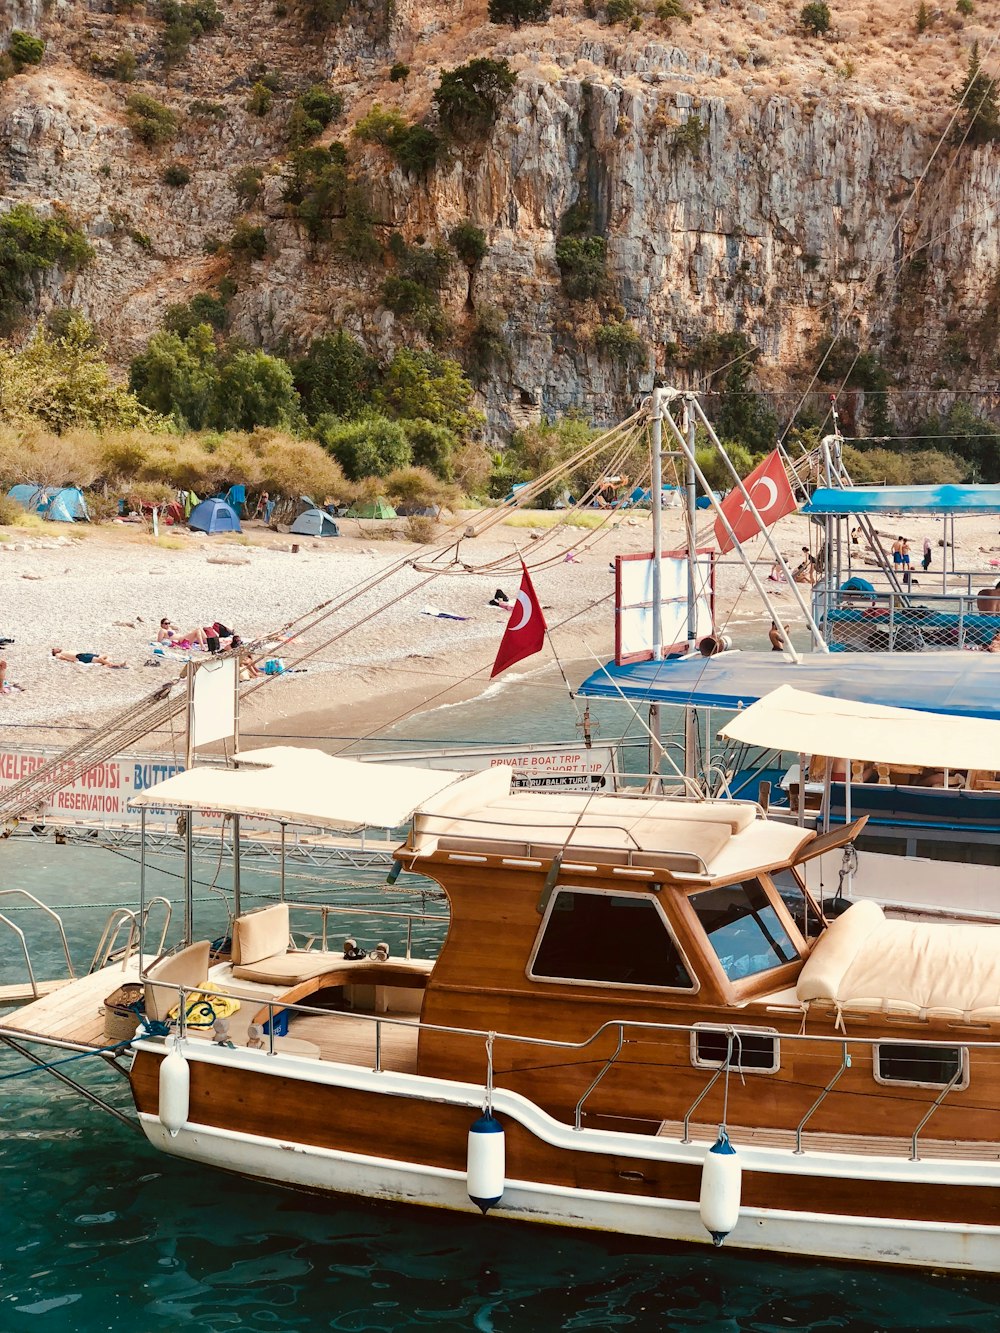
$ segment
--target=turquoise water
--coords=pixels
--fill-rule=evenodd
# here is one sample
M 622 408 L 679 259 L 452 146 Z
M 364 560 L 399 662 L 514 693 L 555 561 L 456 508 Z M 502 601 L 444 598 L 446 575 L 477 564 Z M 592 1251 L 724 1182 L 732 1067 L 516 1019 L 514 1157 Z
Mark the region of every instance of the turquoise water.
M 492 1218 L 455 1217 L 347 1199 L 317 1200 L 215 1173 L 158 1155 L 142 1138 L 44 1075 L 7 1079 L 24 1064 L 6 1050 L 0 1058 L 0 1333 L 36 1330 L 82 1333 L 201 1333 L 342 1330 L 346 1333 L 392 1333 L 418 1329 L 514 1333 L 623 1329 L 643 1333 L 912 1330 L 1000 1330 L 1000 1289 L 996 1282 L 765 1257 L 508 1224 Z M 134 861 L 96 849 L 10 841 L 0 844 L 3 887 L 28 887 L 63 913 L 77 966 L 86 967 L 112 903 L 136 903 L 138 876 Z M 543 684 L 438 712 L 397 729 L 403 736 L 451 739 L 545 740 L 573 736 L 574 710 Z M 0 909 L 25 928 L 39 976 L 59 969 L 59 946 L 39 914 L 2 900 Z M 381 892 L 381 875 L 353 874 L 349 901 L 396 910 L 422 906 L 421 899 Z M 126 1084 L 90 1057 L 68 1068 L 123 1108 L 130 1105 Z M 150 875 L 149 891 L 178 900 L 180 861 L 166 858 Z M 0 980 L 20 980 L 24 973 L 12 934 L 0 930 Z M 608 739 L 630 724 L 629 710 L 613 705 L 595 709 Z M 373 922 L 352 928 L 361 939 L 387 938 L 398 952 L 403 928 Z M 289 895 L 304 899 L 321 891 L 313 879 L 290 880 Z M 222 913 L 202 882 L 195 894 L 221 930 Z M 244 876 L 247 898 L 275 887 L 272 877 Z M 441 925 L 434 921 L 416 928 L 417 944 L 440 937 Z M 197 879 L 211 881 L 215 863 L 199 863 Z

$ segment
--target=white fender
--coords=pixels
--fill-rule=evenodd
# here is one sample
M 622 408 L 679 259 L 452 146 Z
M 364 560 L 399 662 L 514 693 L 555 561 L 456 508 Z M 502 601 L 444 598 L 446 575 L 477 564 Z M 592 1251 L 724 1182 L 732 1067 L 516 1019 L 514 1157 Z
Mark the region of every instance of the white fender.
M 470 1199 L 485 1213 L 501 1199 L 505 1185 L 505 1136 L 500 1122 L 487 1112 L 473 1123 L 468 1133 L 467 1166 L 467 1188 Z
M 179 1041 L 175 1040 L 174 1045 L 161 1062 L 159 1073 L 159 1119 L 173 1138 L 188 1119 L 190 1096 L 190 1067 L 181 1051 Z
M 700 1214 L 703 1224 L 710 1234 L 716 1247 L 722 1243 L 738 1222 L 741 1202 L 741 1182 L 742 1170 L 738 1155 L 730 1143 L 725 1130 L 720 1128 L 719 1136 L 707 1153 L 703 1164 L 700 1193 Z

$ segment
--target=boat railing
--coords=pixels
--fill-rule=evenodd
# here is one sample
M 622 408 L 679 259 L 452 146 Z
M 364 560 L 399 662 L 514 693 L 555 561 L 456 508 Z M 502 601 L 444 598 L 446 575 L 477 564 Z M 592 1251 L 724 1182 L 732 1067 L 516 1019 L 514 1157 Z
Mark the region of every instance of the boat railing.
M 323 1018 L 332 1022 L 347 1019 L 374 1024 L 374 1073 L 383 1072 L 383 1029 L 393 1027 L 467 1038 L 483 1043 L 484 1059 L 483 1100 L 495 1085 L 496 1049 L 502 1042 L 554 1051 L 581 1053 L 611 1034 L 616 1045 L 577 1103 L 574 1114 L 574 1130 L 582 1129 L 583 1106 L 630 1042 L 628 1034 L 690 1037 L 699 1027 L 694 1024 L 665 1023 L 631 1020 L 607 1020 L 587 1037 L 577 1041 L 452 1026 L 392 1015 L 340 1011 L 276 998 L 260 1001 L 258 1012 L 268 1011 L 262 1039 L 266 1055 L 280 1054 L 275 1029 L 279 1013 Z M 849 1037 L 798 1032 L 781 1032 L 781 1044 L 822 1049 L 839 1046 L 841 1055 L 839 1066 L 796 1127 L 794 1152 L 802 1153 L 802 1135 L 808 1123 L 852 1064 L 857 1047 L 875 1058 L 876 1048 L 889 1040 L 885 1035 Z M 690 1128 L 693 1115 L 721 1078 L 742 1072 L 740 1055 L 735 1056 L 744 1030 L 731 1026 L 725 1028 L 728 1040 L 726 1053 L 684 1115 L 681 1142 L 691 1143 Z M 963 1084 L 967 1069 L 964 1054 L 958 1070 L 936 1096 L 910 1136 L 910 1160 L 918 1160 L 919 1138 L 924 1128 L 952 1090 Z M 164 981 L 158 984 L 178 991 L 178 1029 L 181 1040 L 187 1036 L 186 1018 L 188 997 L 197 993 L 198 998 L 227 997 L 226 988 L 190 987 Z M 919 1043 L 930 1051 L 983 1050 L 1000 1053 L 1000 1041 L 964 1039 L 941 1040 L 930 1038 Z M 235 995 L 228 998 L 247 1000 Z
M 828 644 L 843 651 L 866 652 L 972 649 L 986 649 L 1000 627 L 1000 592 L 994 609 L 981 610 L 979 594 L 910 592 L 906 594 L 823 589 L 819 616 Z
M 69 977 L 75 980 L 76 974 L 72 961 L 65 929 L 61 917 L 52 909 L 27 890 L 14 888 L 0 890 L 0 898 L 20 896 L 28 900 L 36 909 L 41 911 L 57 924 Z M 22 928 L 4 914 L 0 913 L 0 922 L 11 930 L 19 940 L 33 996 L 36 1000 L 40 994 L 31 959 L 26 937 Z
M 88 970 L 91 974 L 120 959 L 123 971 L 127 970 L 130 961 L 139 950 L 140 939 L 145 937 L 151 910 L 158 904 L 162 904 L 165 912 L 156 953 L 158 957 L 163 952 L 172 913 L 172 905 L 164 896 L 155 896 L 146 903 L 143 914 L 141 933 L 137 912 L 125 907 L 119 907 L 112 912 L 107 921 Z M 119 944 L 119 936 L 127 925 L 128 935 L 124 946 Z
M 302 947 L 306 952 L 318 944 L 321 951 L 326 952 L 329 946 L 329 917 L 358 916 L 367 918 L 376 917 L 394 922 L 398 921 L 406 923 L 405 957 L 408 961 L 412 956 L 414 922 L 438 922 L 447 925 L 449 918 L 445 912 L 400 911 L 375 907 L 358 907 L 296 902 L 288 902 L 290 911 L 321 914 L 320 931 L 306 935 Z

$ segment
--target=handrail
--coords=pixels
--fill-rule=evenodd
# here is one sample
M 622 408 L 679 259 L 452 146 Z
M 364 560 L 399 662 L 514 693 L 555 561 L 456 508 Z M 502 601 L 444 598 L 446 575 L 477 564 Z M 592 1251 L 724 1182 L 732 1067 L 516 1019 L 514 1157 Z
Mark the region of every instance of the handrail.
M 911 1141 L 911 1150 L 910 1161 L 919 1161 L 918 1150 L 918 1137 L 927 1122 L 940 1106 L 946 1097 L 953 1089 L 964 1074 L 964 1060 L 960 1059 L 958 1068 L 950 1081 L 943 1089 L 921 1120 L 914 1131 Z
M 449 915 L 443 912 L 401 912 L 390 909 L 342 906 L 326 904 L 295 903 L 291 902 L 288 909 L 318 912 L 322 914 L 322 929 L 320 935 L 312 934 L 307 937 L 304 948 L 307 952 L 318 939 L 322 951 L 328 951 L 328 919 L 330 915 L 358 915 L 368 917 L 375 916 L 397 920 L 405 921 L 407 927 L 405 951 L 405 958 L 410 959 L 412 955 L 413 924 L 414 920 L 448 923 Z
M 841 1067 L 829 1082 L 798 1124 L 796 1131 L 796 1145 L 794 1150 L 795 1154 L 801 1154 L 803 1150 L 801 1144 L 802 1135 L 805 1125 L 852 1063 L 851 1057 L 848 1049 L 848 1043 L 844 1041 Z
M 582 1107 L 589 1096 L 602 1080 L 608 1071 L 616 1061 L 624 1046 L 624 1033 L 623 1028 L 620 1024 L 618 1031 L 618 1039 L 615 1051 L 606 1061 L 603 1067 L 594 1078 L 579 1100 L 575 1108 L 574 1125 L 575 1130 L 581 1130 Z
M 721 1076 L 729 1070 L 730 1064 L 730 1055 L 727 1053 L 727 1059 L 716 1071 L 706 1086 L 689 1108 L 683 1120 L 683 1131 L 681 1142 L 686 1144 L 690 1142 L 689 1128 L 690 1120 L 694 1112 Z
M 134 943 L 140 936 L 136 911 L 121 906 L 110 914 L 88 970 L 91 974 L 106 966 L 112 961 L 117 950 L 117 939 L 125 923 L 129 922 L 129 936 L 124 948 L 122 966 L 124 972 L 135 950 Z M 163 951 L 172 912 L 172 904 L 164 897 L 159 895 L 149 900 L 145 907 L 143 922 L 145 927 L 151 909 L 155 903 L 162 903 L 166 910 L 157 950 L 157 956 Z
M 55 921 L 60 934 L 68 971 L 70 979 L 76 979 L 76 972 L 73 965 L 64 926 L 61 917 L 53 910 L 28 891 L 17 888 L 0 890 L 0 897 L 13 896 L 21 896 L 26 898 L 38 908 Z M 38 989 L 25 936 L 23 930 L 7 917 L 0 913 L 0 920 L 9 927 L 19 937 L 34 998 L 39 998 Z

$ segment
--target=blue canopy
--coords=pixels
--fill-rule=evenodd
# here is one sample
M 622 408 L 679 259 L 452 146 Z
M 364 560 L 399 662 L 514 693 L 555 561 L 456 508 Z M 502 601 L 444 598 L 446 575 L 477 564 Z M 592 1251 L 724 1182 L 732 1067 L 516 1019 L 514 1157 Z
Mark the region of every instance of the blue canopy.
M 949 484 L 937 486 L 906 486 L 831 488 L 818 488 L 800 512 L 819 515 L 845 515 L 877 513 L 1000 514 L 1000 485 L 961 485 Z
M 830 697 L 939 713 L 997 719 L 1000 715 L 1000 655 L 974 652 L 809 654 L 798 665 L 772 652 L 730 652 L 711 658 L 679 658 L 659 662 L 647 661 L 618 666 L 611 664 L 592 673 L 579 688 L 578 694 L 590 697 L 626 698 L 634 703 L 715 706 L 736 711 L 785 684 Z

